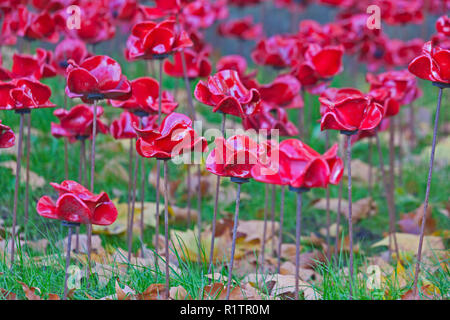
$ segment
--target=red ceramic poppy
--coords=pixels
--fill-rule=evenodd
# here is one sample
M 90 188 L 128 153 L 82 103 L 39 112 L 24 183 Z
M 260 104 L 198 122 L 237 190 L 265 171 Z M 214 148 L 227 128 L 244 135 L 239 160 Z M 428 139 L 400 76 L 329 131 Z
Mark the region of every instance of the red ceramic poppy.
M 226 17 L 228 13 L 225 6 L 219 1 L 217 3 L 205 0 L 196 0 L 187 4 L 183 7 L 181 16 L 183 23 L 189 30 L 194 29 L 206 29 L 212 26 L 217 19 L 222 19 Z
M 189 37 L 193 43 L 192 47 L 189 47 L 192 49 L 196 52 L 206 52 L 209 54 L 213 51 L 212 46 L 212 45 L 205 40 L 205 37 L 203 32 L 199 30 L 189 30 Z
M 144 112 L 148 114 L 157 114 L 159 106 L 159 85 L 157 81 L 149 77 L 143 77 L 131 81 L 132 94 L 130 98 L 124 101 L 110 100 L 111 105 L 115 107 L 119 107 L 134 112 Z M 162 91 L 161 111 L 165 114 L 170 114 L 177 108 L 178 104 L 173 100 L 173 96 L 166 91 Z
M 436 28 L 437 32 L 442 34 L 446 36 L 450 36 L 450 20 L 449 16 L 445 16 L 445 15 L 439 18 L 436 23 Z
M 357 142 L 366 138 L 375 137 L 378 131 L 379 132 L 388 131 L 390 123 L 390 118 L 383 118 L 383 119 L 377 128 L 370 130 L 361 130 L 357 133 L 351 136 L 351 141 L 352 145 Z
M 4 125 L 1 123 L 2 121 L 0 120 L 0 148 L 9 148 L 15 145 L 15 135 L 13 131 L 8 126 Z
M 330 78 L 342 71 L 343 67 L 342 59 L 344 51 L 343 46 L 328 46 L 322 47 L 317 44 L 309 44 L 304 55 L 304 60 L 297 63 L 293 70 L 293 74 L 300 82 L 305 87 L 317 85 L 321 81 L 329 81 Z
M 82 104 L 73 107 L 69 110 L 63 109 L 58 109 L 54 111 L 54 115 L 60 120 L 59 124 L 51 122 L 51 132 L 54 137 L 58 138 L 63 137 L 67 137 L 71 143 L 80 138 L 92 138 L 93 126 L 93 120 L 94 116 L 92 107 Z M 97 134 L 99 133 L 108 134 L 108 127 L 99 119 L 103 114 L 103 108 L 98 106 L 97 109 Z
M 224 138 L 220 137 L 216 138 L 215 141 L 216 146 L 208 156 L 206 163 L 206 169 L 210 172 L 216 175 L 221 176 L 240 178 L 244 179 L 251 178 L 251 169 L 257 162 L 259 155 L 259 145 L 249 137 L 245 135 L 235 135 L 225 140 Z
M 0 83 L 0 110 L 17 110 L 15 111 L 41 108 L 55 107 L 55 105 L 49 101 L 52 93 L 50 88 L 36 80 L 28 79 L 16 79 L 11 82 L 5 83 Z
M 68 61 L 70 60 L 74 61 L 77 65 L 81 64 L 89 55 L 85 44 L 83 41 L 76 39 L 66 38 L 56 46 L 54 53 L 53 64 L 54 68 L 61 74 L 65 74 L 66 69 L 68 65 Z
M 388 67 L 400 67 L 407 66 L 415 57 L 421 53 L 424 42 L 421 38 L 418 38 L 407 41 L 396 39 L 392 39 L 388 41 L 386 48 L 387 49 L 384 56 L 385 66 Z
M 409 65 L 408 70 L 413 74 L 420 78 L 431 81 L 441 83 L 450 83 L 450 50 L 443 49 L 439 47 L 434 47 L 431 42 L 427 42 L 423 47 L 423 51 L 421 55 L 415 58 Z
M 20 28 L 17 34 L 30 40 L 37 40 L 55 43 L 58 41 L 59 37 L 54 19 L 47 10 L 37 13 L 31 12 L 24 6 L 20 6 L 18 9 L 19 20 L 20 24 Z
M 375 128 L 382 120 L 384 113 L 383 107 L 357 90 L 352 88 L 337 89 L 335 88 L 328 88 L 319 98 L 321 105 L 321 130 L 338 130 L 345 131 L 368 130 Z
M 94 56 L 84 60 L 79 66 L 73 61 L 69 61 L 69 65 L 67 68 L 67 79 L 66 94 L 71 98 L 80 98 L 86 103 L 91 103 L 95 100 L 105 99 L 124 100 L 128 99 L 131 95 L 131 87 L 130 83 L 122 73 L 120 65 L 114 60 L 107 56 Z
M 384 12 L 383 20 L 388 24 L 393 25 L 418 24 L 423 23 L 424 18 L 422 10 L 423 4 L 421 1 L 401 0 L 380 0 L 378 5 L 380 6 L 382 12 Z
M 261 111 L 253 116 L 245 117 L 242 123 L 245 130 L 253 129 L 257 131 L 263 129 L 268 130 L 268 134 L 270 135 L 272 130 L 278 130 L 278 136 L 293 136 L 298 135 L 298 129 L 293 123 L 289 121 L 286 110 L 275 105 L 270 103 L 262 102 L 261 105 Z
M 177 30 L 176 23 L 174 20 L 166 20 L 159 23 L 149 21 L 138 23 L 134 26 L 130 35 L 127 41 L 127 48 L 125 54 L 127 59 L 131 60 L 140 59 L 158 59 L 163 58 L 172 53 L 186 48 L 192 46 L 192 42 L 189 38 L 187 33 L 183 30 Z
M 33 0 L 31 1 L 33 6 L 40 11 L 45 10 L 52 12 L 58 10 L 64 9 L 68 6 L 70 6 L 73 1 L 69 0 Z
M 158 129 L 140 129 L 135 127 L 136 132 L 139 137 L 136 144 L 136 151 L 142 156 L 148 158 L 169 159 L 190 151 L 204 152 L 207 148 L 207 142 L 205 138 L 199 137 L 192 127 L 192 122 L 190 118 L 185 115 L 178 113 L 170 113 L 163 121 Z
M 212 70 L 211 63 L 208 58 L 208 52 L 195 52 L 194 50 L 186 49 L 184 51 L 186 67 L 187 76 L 192 79 L 209 76 Z M 183 68 L 181 52 L 176 52 L 173 57 L 174 61 L 172 62 L 167 59 L 164 63 L 164 69 L 165 73 L 172 77 L 184 77 L 184 72 Z
M 180 11 L 183 0 L 155 0 L 156 7 L 160 10 L 167 13 L 176 13 Z
M 248 16 L 243 18 L 231 20 L 220 24 L 218 29 L 219 34 L 224 37 L 235 38 L 242 40 L 257 40 L 263 36 L 263 29 L 262 24 L 254 24 L 252 16 Z
M 40 48 L 36 49 L 36 55 L 32 56 L 27 54 L 19 54 L 15 53 L 13 57 L 12 73 L 14 77 L 31 77 L 38 80 L 42 78 L 48 78 L 56 76 L 56 71 L 53 65 L 53 54 L 51 51 Z
M 301 97 L 299 95 L 301 89 L 301 85 L 299 81 L 293 76 L 289 75 L 280 75 L 275 78 L 273 82 L 265 85 L 261 85 L 258 89 L 260 93 L 262 101 L 268 102 L 280 106 L 289 106 L 294 107 L 290 104 L 297 97 L 301 98 L 297 102 L 301 101 L 301 103 L 297 104 L 297 108 L 302 107 L 303 105 Z
M 17 42 L 17 34 L 21 25 L 20 23 L 18 10 L 14 10 L 8 11 L 3 10 L 3 20 L 1 24 L 0 44 L 14 46 Z
M 109 3 L 109 7 L 112 17 L 121 21 L 131 21 L 135 18 L 139 11 L 138 8 L 138 0 L 110 0 Z
M 278 148 L 273 146 L 271 152 L 277 151 L 278 157 L 270 157 L 270 160 L 265 163 L 260 162 L 253 167 L 251 171 L 252 175 L 255 180 L 267 183 L 285 185 L 289 185 L 295 188 L 325 188 L 330 184 L 337 185 L 340 181 L 342 177 L 344 169 L 343 161 L 337 156 L 338 148 L 337 143 L 325 153 L 321 155 L 310 147 L 299 140 L 295 139 L 289 139 L 281 142 Z
M 60 185 L 56 183 L 50 183 L 55 190 L 60 193 L 56 202 L 48 196 L 44 196 L 39 199 L 36 208 L 39 215 L 46 218 L 61 220 L 75 223 L 101 225 L 110 225 L 115 222 L 118 214 L 117 210 L 113 203 L 105 192 L 95 195 L 81 185 L 74 181 L 67 180 L 62 182 Z
M 265 39 L 259 41 L 255 49 L 252 51 L 251 56 L 253 60 L 256 64 L 263 65 L 268 65 L 277 68 L 283 68 L 290 67 L 293 63 L 298 57 L 299 53 L 298 43 L 297 40 L 289 36 L 276 35 L 269 38 Z
M 137 116 L 130 112 L 125 111 L 120 114 L 120 118 L 112 121 L 110 128 L 110 133 L 116 140 L 121 139 L 133 139 L 137 137 L 136 133 L 133 126 L 138 126 L 139 120 Z
M 229 56 L 224 56 L 219 59 L 216 65 L 217 72 L 225 70 L 233 70 L 237 71 L 240 78 L 245 87 L 250 88 L 257 88 L 258 85 L 255 79 L 258 71 L 257 70 L 247 73 L 247 63 L 246 59 L 242 56 L 238 55 L 227 55 Z
M 225 70 L 219 72 L 214 75 L 209 77 L 207 81 L 200 81 L 197 85 L 194 94 L 197 100 L 205 104 L 213 107 L 213 112 L 217 112 L 217 111 L 243 118 L 244 117 L 253 115 L 259 111 L 260 99 L 260 93 L 255 89 L 248 90 L 242 83 L 237 72 L 233 70 Z

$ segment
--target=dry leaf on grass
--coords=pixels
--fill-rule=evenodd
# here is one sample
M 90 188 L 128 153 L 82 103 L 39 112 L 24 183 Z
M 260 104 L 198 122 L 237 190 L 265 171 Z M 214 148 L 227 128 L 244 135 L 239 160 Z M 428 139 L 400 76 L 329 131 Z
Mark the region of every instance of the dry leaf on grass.
M 311 252 L 301 253 L 300 256 L 300 268 L 312 269 L 321 262 L 325 262 L 326 258 L 323 253 L 317 250 Z M 286 259 L 294 263 L 295 263 L 296 248 L 295 244 L 282 244 L 281 257 Z
M 352 221 L 355 223 L 362 219 L 370 217 L 376 214 L 378 210 L 375 201 L 371 197 L 367 197 L 359 200 L 352 203 Z M 313 207 L 320 210 L 326 210 L 326 199 L 320 199 L 313 202 Z M 348 201 L 345 199 L 341 199 L 341 213 L 347 217 L 348 213 Z M 329 205 L 330 211 L 338 212 L 338 203 L 339 199 L 333 199 L 335 198 L 331 199 Z M 334 227 L 329 230 L 335 232 L 335 224 Z
M 424 203 L 421 206 L 412 212 L 404 214 L 402 216 L 398 223 L 401 231 L 405 233 L 416 234 L 420 234 L 420 230 L 424 214 Z M 431 235 L 435 231 L 436 227 L 436 221 L 432 217 L 432 207 L 428 205 L 426 214 L 425 233 L 427 235 Z
M 24 283 L 19 281 L 18 282 L 22 287 L 23 291 L 25 295 L 28 300 L 41 300 L 40 293 L 41 295 L 41 292 L 39 288 L 34 287 L 30 287 Z
M 397 242 L 399 251 L 412 252 L 410 253 L 416 254 L 418 249 L 419 241 L 419 235 L 410 234 L 404 233 L 396 233 Z M 433 256 L 433 254 L 438 254 L 445 249 L 442 238 L 434 236 L 425 236 L 423 241 L 422 256 Z M 372 247 L 389 246 L 389 235 L 387 237 L 372 245 Z M 394 241 L 392 241 L 391 246 L 391 250 L 395 250 L 394 245 Z
M 29 171 L 29 184 L 33 189 L 40 188 L 41 188 L 46 185 L 45 179 L 34 172 L 33 171 Z M 10 160 L 11 161 L 0 162 L 0 166 L 11 169 L 13 173 L 13 175 L 16 175 L 16 161 Z M 23 184 L 26 180 L 26 170 L 22 170 L 20 173 L 20 180 Z
M 366 184 L 368 184 L 369 180 L 369 174 L 370 166 L 366 163 L 358 159 L 355 159 L 351 161 L 351 163 L 352 181 L 357 182 L 362 182 Z M 374 166 L 373 168 L 372 166 L 372 177 L 376 177 L 378 173 L 378 168 Z M 344 169 L 344 173 L 343 177 L 347 180 L 347 167 L 346 165 Z
M 0 297 L 1 299 L 10 300 L 17 300 L 17 298 L 16 294 L 12 292 L 2 288 L 0 288 Z

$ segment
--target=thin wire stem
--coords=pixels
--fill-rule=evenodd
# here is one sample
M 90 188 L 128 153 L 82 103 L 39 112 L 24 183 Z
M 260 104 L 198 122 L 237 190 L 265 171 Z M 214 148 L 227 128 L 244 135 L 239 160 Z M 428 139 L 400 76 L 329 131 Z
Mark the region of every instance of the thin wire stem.
M 169 273 L 169 251 L 170 253 L 169 244 L 169 232 L 168 219 L 169 221 L 168 208 L 169 205 L 168 200 L 169 196 L 168 183 L 169 178 L 168 175 L 168 161 L 164 159 L 164 188 L 165 196 L 164 194 L 165 202 L 164 224 L 165 232 L 165 277 L 166 291 L 165 289 L 166 299 L 170 298 L 169 297 L 169 290 L 170 286 L 169 279 L 170 274 Z

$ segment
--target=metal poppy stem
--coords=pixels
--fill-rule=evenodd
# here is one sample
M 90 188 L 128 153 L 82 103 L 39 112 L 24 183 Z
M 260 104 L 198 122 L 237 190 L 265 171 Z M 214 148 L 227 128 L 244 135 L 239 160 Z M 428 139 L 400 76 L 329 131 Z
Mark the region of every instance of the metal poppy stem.
M 85 171 L 86 164 L 86 160 L 85 143 L 86 138 L 84 137 L 77 137 L 80 141 L 80 152 L 79 165 L 78 178 L 79 182 L 83 185 L 85 185 L 86 181 L 85 176 L 86 169 Z M 76 242 L 75 249 L 78 254 L 79 251 L 79 236 L 80 228 L 78 225 L 76 228 Z
M 30 166 L 30 161 L 31 139 L 31 112 L 29 112 L 27 118 L 27 129 L 26 150 L 26 176 L 25 195 L 24 216 L 24 222 L 25 228 L 26 228 L 28 224 L 29 214 L 29 188 Z
M 265 262 L 265 249 L 267 234 L 267 227 L 268 207 L 268 201 L 269 185 L 267 184 L 265 184 L 265 193 L 264 212 L 264 218 L 263 231 L 263 235 L 261 247 L 261 266 L 263 266 Z
M 272 257 L 275 251 L 275 243 L 274 239 L 275 233 L 275 212 L 276 192 L 276 185 L 274 184 L 272 185 L 271 196 L 271 228 L 272 248 L 272 253 L 271 255 Z
M 15 240 L 16 234 L 17 214 L 18 196 L 20 185 L 21 160 L 22 156 L 23 134 L 24 128 L 24 123 L 25 111 L 20 111 L 20 119 L 19 138 L 17 155 L 16 170 L 16 174 L 15 189 L 14 196 L 13 219 L 12 225 L 11 254 L 11 268 L 13 267 L 15 259 Z
M 303 139 L 304 135 L 304 130 L 305 122 L 304 115 L 305 101 L 306 93 L 305 95 L 305 91 L 302 87 L 301 94 L 302 92 L 302 99 L 304 103 L 303 107 L 299 108 L 298 111 L 298 127 L 299 135 L 300 139 Z
M 64 138 L 64 166 L 65 176 L 65 180 L 68 180 L 68 138 Z M 67 95 L 64 94 L 64 109 L 67 109 Z
M 389 182 L 387 178 L 384 163 L 379 136 L 377 131 L 376 133 L 376 142 L 378 151 L 381 174 L 383 179 L 384 188 L 386 193 L 386 197 L 388 206 L 389 222 L 389 244 L 391 244 L 391 240 L 393 236 L 395 250 L 398 260 L 399 256 L 399 253 L 397 241 L 395 233 L 395 226 L 392 221 L 396 220 L 391 217 L 394 213 L 393 209 L 394 204 L 391 195 L 389 186 Z M 391 252 L 393 246 L 389 245 L 389 257 L 391 257 Z
M 353 234 L 352 211 L 352 184 L 351 163 L 352 155 L 351 136 L 357 133 L 357 131 L 341 131 L 341 133 L 347 136 L 346 142 L 347 154 L 348 181 L 348 214 L 349 236 L 349 276 L 350 276 L 349 280 L 350 300 L 353 300 L 353 289 L 352 285 L 353 281 L 353 264 L 354 260 L 353 253 Z
M 398 182 L 401 187 L 403 184 L 403 160 L 404 156 L 403 143 L 403 136 L 402 119 L 401 114 L 399 118 L 398 117 L 399 133 L 399 138 L 400 144 L 399 142 L 398 161 Z
M 188 163 L 187 168 L 187 227 L 190 228 L 191 224 L 191 173 L 190 166 Z
M 142 156 L 140 160 L 141 168 L 141 215 L 140 228 L 141 234 L 140 232 L 141 240 L 141 256 L 143 259 L 144 255 L 144 234 L 145 226 L 144 219 L 145 199 L 145 186 L 146 172 L 144 159 Z
M 281 196 L 280 211 L 280 218 L 279 237 L 278 241 L 277 260 L 277 273 L 280 273 L 281 261 L 281 249 L 282 245 L 284 216 L 285 200 L 285 192 L 286 186 L 283 185 L 282 188 Z
M 70 264 L 71 256 L 71 248 L 73 229 L 75 227 L 79 227 L 79 223 L 73 223 L 65 221 L 63 221 L 63 225 L 67 227 L 68 227 L 68 239 L 66 255 L 65 272 L 64 289 L 63 300 L 67 300 L 68 290 L 68 286 L 67 284 L 69 275 L 68 273 L 68 269 Z
M 330 210 L 330 191 L 329 186 L 327 186 L 326 191 L 326 233 L 327 253 L 327 259 L 329 262 L 331 258 L 330 243 L 330 227 L 331 223 Z M 327 129 L 325 132 L 325 150 L 328 150 L 329 146 L 329 133 Z
M 169 300 L 169 290 L 170 286 L 169 279 L 170 274 L 169 273 L 169 232 L 168 219 L 169 221 L 168 207 L 169 205 L 168 200 L 169 196 L 168 183 L 168 160 L 164 160 L 164 178 L 165 206 L 164 217 L 165 239 L 165 288 L 166 286 L 165 294 L 166 294 L 165 298 Z
M 339 259 L 339 255 L 340 229 L 341 209 L 342 197 L 343 189 L 343 185 L 342 178 L 339 183 L 338 194 L 338 205 L 337 209 L 336 226 L 335 246 L 334 251 L 335 261 L 337 265 Z M 339 143 L 339 152 L 341 155 L 342 159 L 344 159 L 343 140 Z
M 202 221 L 202 206 L 201 199 L 202 201 L 201 180 L 201 165 L 200 163 L 197 167 L 198 188 L 197 199 L 197 207 L 198 213 L 197 218 L 198 238 L 199 245 L 198 249 L 199 249 L 198 259 L 198 263 L 201 263 L 202 259 L 201 255 L 202 255 L 201 235 Z
M 240 197 L 241 191 L 241 184 L 248 182 L 248 179 L 233 178 L 232 176 L 231 181 L 237 183 L 237 188 L 236 203 L 234 221 L 233 227 L 232 244 L 230 261 L 228 269 L 228 279 L 226 296 L 225 300 L 229 300 L 231 289 L 232 275 L 234 263 L 234 258 L 236 246 L 237 231 L 239 216 Z
M 392 199 L 393 203 L 395 203 L 395 144 L 394 146 L 395 140 L 395 132 L 396 122 L 394 117 L 390 117 L 389 136 L 389 186 Z M 395 214 L 395 205 L 394 207 L 394 216 Z M 395 225 L 395 220 L 394 223 Z
M 211 242 L 209 260 L 208 274 L 210 274 L 212 269 L 214 252 L 215 235 L 216 229 L 217 216 L 218 208 L 219 196 L 220 184 L 220 180 L 221 180 L 220 176 L 217 176 L 216 181 L 215 200 L 214 207 L 214 211 L 212 223 L 212 227 Z M 225 132 L 226 114 L 222 112 L 222 119 L 221 128 L 222 136 L 225 137 Z
M 409 109 L 409 120 L 410 140 L 410 148 L 411 150 L 414 148 L 416 141 L 417 137 L 415 127 L 415 110 L 414 103 L 411 103 Z
M 427 183 L 425 198 L 424 207 L 424 211 L 422 220 L 418 250 L 417 255 L 417 260 L 415 270 L 413 290 L 413 297 L 416 297 L 417 293 L 418 279 L 420 270 L 420 266 L 422 255 L 422 251 L 424 236 L 427 215 L 426 214 L 428 206 L 432 175 L 433 171 L 435 153 L 436 145 L 438 130 L 439 119 L 441 104 L 442 100 L 443 90 L 446 86 L 439 84 L 435 84 L 435 86 L 439 87 L 439 93 L 434 126 L 433 135 L 432 146 L 429 165 L 429 169 Z
M 130 229 L 129 230 L 130 218 L 131 208 L 132 194 L 132 182 L 133 176 L 132 178 L 133 172 L 133 152 L 134 146 L 133 139 L 130 139 L 129 151 L 128 168 L 128 191 L 127 212 L 127 233 Z M 127 240 L 128 238 L 128 233 L 127 235 Z

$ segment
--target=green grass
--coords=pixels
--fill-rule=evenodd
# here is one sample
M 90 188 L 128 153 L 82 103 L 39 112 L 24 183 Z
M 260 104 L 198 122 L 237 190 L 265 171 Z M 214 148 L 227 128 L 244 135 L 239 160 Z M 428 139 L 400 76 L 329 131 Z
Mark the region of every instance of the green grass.
M 42 188 L 31 190 L 29 203 L 24 203 L 23 198 L 25 188 L 21 183 L 17 222 L 22 226 L 24 206 L 29 206 L 30 218 L 28 229 L 25 235 L 27 240 L 49 239 L 51 245 L 47 253 L 58 255 L 58 265 L 42 267 L 36 264 L 33 259 L 26 259 L 22 252 L 33 258 L 40 255 L 29 248 L 21 248 L 18 264 L 10 271 L 5 260 L 0 261 L 0 288 L 17 293 L 19 298 L 24 298 L 19 281 L 39 288 L 44 296 L 49 293 L 62 294 L 64 278 L 64 254 L 55 245 L 56 241 L 64 237 L 66 232 L 57 221 L 51 221 L 38 216 L 35 209 L 36 202 L 43 195 L 55 195 L 48 182 L 61 182 L 64 176 L 64 140 L 54 138 L 49 134 L 51 122 L 58 120 L 52 115 L 53 109 L 32 111 L 32 127 L 45 134 L 31 136 L 32 151 L 30 161 L 30 169 L 46 179 L 46 185 Z M 358 222 L 354 227 L 355 240 L 361 245 L 364 255 L 356 255 L 356 263 L 359 267 L 366 264 L 366 257 L 378 254 L 381 250 L 370 248 L 371 244 L 383 237 L 383 232 L 387 232 L 388 219 L 383 187 L 381 183 L 376 183 L 371 195 L 375 200 L 379 209 L 375 216 Z M 113 160 L 117 161 L 127 170 L 128 153 L 126 149 L 109 149 L 101 146 L 109 146 L 113 141 L 112 137 L 100 135 L 97 141 L 99 157 L 96 163 L 96 191 L 104 190 L 114 198 L 119 197 L 122 203 L 127 200 L 127 182 L 119 180 L 114 174 L 102 175 L 103 169 Z M 428 162 L 405 163 L 403 185 L 396 188 L 396 205 L 397 215 L 415 210 L 423 201 L 425 192 Z M 438 212 L 449 201 L 450 179 L 450 166 L 446 165 L 433 175 L 430 203 L 433 207 L 433 217 L 437 222 L 439 230 L 449 230 L 449 219 Z M 342 258 L 339 265 L 321 265 L 316 269 L 323 277 L 323 282 L 316 287 L 325 299 L 347 299 L 349 295 L 348 280 L 339 273 L 346 261 Z M 180 273 L 172 279 L 172 286 L 182 285 L 193 298 L 199 298 L 201 288 L 209 282 L 206 276 L 207 266 L 185 261 L 178 256 Z M 251 195 L 250 199 L 241 201 L 240 219 L 262 219 L 264 208 L 264 185 L 253 181 L 242 186 L 242 191 Z M 325 190 L 316 190 L 306 193 L 303 214 L 303 234 L 316 233 L 326 225 L 325 212 L 313 209 L 310 205 L 311 201 L 325 197 Z M 10 170 L 0 167 L 0 215 L 8 227 L 11 223 L 15 179 Z M 121 282 L 140 292 L 144 291 L 151 283 L 164 283 L 164 274 L 151 269 L 131 266 L 126 277 Z M 320 152 L 325 150 L 324 137 L 316 120 L 320 117 L 317 97 L 308 95 L 305 105 L 312 110 L 308 144 Z M 371 290 L 366 287 L 365 280 L 355 279 L 354 292 L 355 299 L 382 299 L 384 291 L 389 291 L 391 299 L 399 299 L 404 292 L 393 283 L 388 283 L 389 288 Z M 294 242 L 296 196 L 287 191 L 285 209 L 284 242 Z M 114 294 L 114 281 L 110 281 L 105 287 L 100 287 L 94 275 L 88 288 L 84 282 L 81 289 L 76 291 L 75 298 L 86 299 L 88 295 L 98 298 Z M 444 297 L 449 295 L 449 270 L 440 266 L 435 272 L 425 271 L 427 279 L 439 289 Z M 434 110 L 438 91 L 429 84 L 423 84 L 424 96 L 416 104 Z M 69 149 L 69 178 L 77 180 L 79 145 L 74 143 Z M 52 101 L 62 108 L 64 82 L 60 79 L 45 80 L 53 90 Z M 126 250 L 126 236 L 102 236 L 103 246 L 121 247 Z M 211 112 L 210 108 L 197 103 L 196 110 L 209 122 L 219 125 L 221 116 Z M 133 64 L 123 64 L 131 67 L 124 71 L 130 79 L 145 75 L 145 64 L 138 62 Z M 204 222 L 209 223 L 212 219 L 214 199 L 204 197 L 202 205 Z M 353 147 L 353 158 L 367 162 L 367 142 L 360 142 Z M 8 111 L 1 114 L 3 122 L 18 132 L 18 115 Z M 353 196 L 354 201 L 367 197 L 369 193 L 366 184 L 354 183 Z M 421 155 L 432 140 L 430 131 L 412 152 L 416 155 Z M 176 180 L 183 174 L 183 166 L 170 165 L 170 178 Z M 121 112 L 105 105 L 105 117 L 109 122 Z M 345 74 L 335 78 L 333 86 L 349 85 L 349 76 Z M 155 201 L 155 189 L 148 185 L 145 191 L 145 201 Z M 150 248 L 154 230 L 147 228 L 144 241 Z M 219 212 L 233 212 L 235 204 L 219 205 Z M 186 205 L 181 188 L 178 192 L 176 205 L 182 207 Z M 1 150 L 0 161 L 12 160 L 16 157 Z M 168 89 L 175 87 L 174 79 L 165 78 L 164 87 Z M 357 87 L 366 88 L 361 74 L 355 81 Z M 147 171 L 156 164 L 153 159 L 145 159 Z M 331 198 L 338 197 L 338 187 L 330 187 Z M 228 275 L 224 266 L 216 266 L 215 271 Z M 384 162 L 388 163 L 387 147 L 383 145 Z M 135 237 L 133 249 L 138 251 L 140 244 Z M 297 119 L 296 111 L 289 111 L 290 119 Z M 378 167 L 378 158 L 374 149 L 374 165 Z M 186 226 L 179 224 L 170 227 L 183 230 Z M 331 141 L 337 141 L 337 134 L 330 133 Z M 346 221 L 342 217 L 341 222 L 346 231 Z M 279 192 L 275 209 L 279 210 Z M 260 77 L 271 76 L 260 71 Z M 307 244 L 302 251 L 312 249 Z M 186 106 L 182 105 L 179 110 L 186 111 Z M 443 105 L 443 111 L 449 107 L 447 99 L 447 105 Z M 344 188 L 344 198 L 348 197 Z M 332 212 L 332 222 L 336 218 Z

